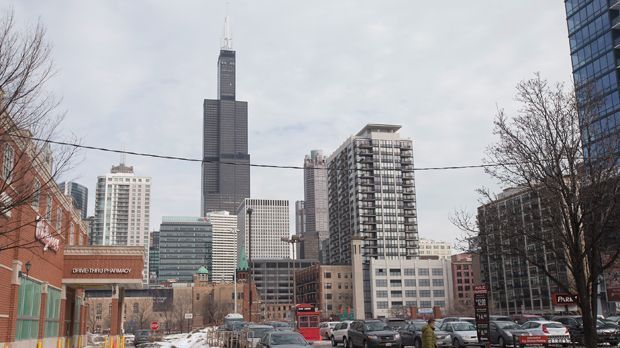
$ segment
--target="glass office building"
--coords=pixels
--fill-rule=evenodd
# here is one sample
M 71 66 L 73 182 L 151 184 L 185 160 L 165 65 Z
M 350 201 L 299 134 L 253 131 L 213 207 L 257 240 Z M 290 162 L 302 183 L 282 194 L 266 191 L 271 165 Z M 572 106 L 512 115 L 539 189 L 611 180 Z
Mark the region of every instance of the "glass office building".
M 581 106 L 580 123 L 586 156 L 599 156 L 618 151 L 618 136 L 620 124 L 620 100 L 617 70 L 620 66 L 620 0 L 565 0 L 573 74 L 577 93 L 590 90 L 602 98 L 601 103 L 591 112 L 584 112 L 584 102 Z

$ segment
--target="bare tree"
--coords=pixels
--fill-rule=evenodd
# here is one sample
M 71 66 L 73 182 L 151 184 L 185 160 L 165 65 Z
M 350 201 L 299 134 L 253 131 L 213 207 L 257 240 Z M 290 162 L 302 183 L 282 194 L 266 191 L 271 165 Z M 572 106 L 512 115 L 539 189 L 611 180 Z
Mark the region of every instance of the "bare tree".
M 147 329 L 150 327 L 150 323 L 156 318 L 155 314 L 153 311 L 153 305 L 152 298 L 137 298 L 131 300 L 133 308 L 131 308 L 132 312 L 130 317 L 133 321 L 138 329 Z
M 410 318 L 410 312 L 408 308 L 403 306 L 391 306 L 389 310 L 389 316 L 392 318 L 402 318 L 400 319 Z
M 174 322 L 179 328 L 183 328 L 186 324 L 185 313 L 192 313 L 192 296 L 191 289 L 183 289 L 189 291 L 176 291 L 174 297 L 172 318 Z
M 233 301 L 224 301 L 215 297 L 215 291 L 216 290 L 212 289 L 207 296 L 208 296 L 203 308 L 203 317 L 205 321 L 204 324 L 218 324 L 222 323 L 224 318 L 229 312 L 231 305 L 233 305 Z
M 63 113 L 57 112 L 58 100 L 45 90 L 45 85 L 53 75 L 53 71 L 50 46 L 46 42 L 45 29 L 40 22 L 31 30 L 21 31 L 17 29 L 12 11 L 8 11 L 0 20 L 0 164 L 0 251 L 13 248 L 25 248 L 35 245 L 37 240 L 25 240 L 14 233 L 25 226 L 35 226 L 37 219 L 11 219 L 12 212 L 24 207 L 31 206 L 38 208 L 40 198 L 51 190 L 57 190 L 56 181 L 70 166 L 76 151 L 76 147 L 56 147 L 49 143 L 58 137 L 57 130 L 63 118 Z M 53 231 L 49 234 L 60 234 L 60 231 Z
M 521 106 L 516 115 L 508 116 L 500 109 L 494 121 L 494 132 L 499 140 L 487 149 L 487 172 L 503 185 L 527 191 L 543 213 L 530 221 L 535 228 L 516 228 L 511 223 L 511 211 L 502 211 L 504 219 L 494 220 L 495 226 L 486 226 L 490 220 L 479 214 L 476 228 L 469 214 L 456 213 L 452 221 L 464 231 L 471 233 L 467 237 L 475 236 L 480 248 L 508 246 L 504 250 L 520 257 L 530 266 L 535 267 L 560 289 L 578 295 L 578 303 L 583 319 L 586 347 L 596 347 L 597 339 L 596 333 L 597 295 L 599 282 L 605 271 L 614 265 L 618 258 L 617 217 L 620 182 L 618 174 L 618 136 L 593 138 L 590 127 L 599 117 L 602 104 L 594 87 L 582 86 L 577 90 L 568 90 L 561 84 L 552 85 L 538 75 L 518 84 L 516 98 Z M 486 203 L 493 203 L 499 200 L 487 190 L 479 190 Z M 548 267 L 545 258 L 552 258 L 556 266 Z M 501 231 L 500 242 L 490 231 Z M 559 270 L 568 274 L 564 278 Z

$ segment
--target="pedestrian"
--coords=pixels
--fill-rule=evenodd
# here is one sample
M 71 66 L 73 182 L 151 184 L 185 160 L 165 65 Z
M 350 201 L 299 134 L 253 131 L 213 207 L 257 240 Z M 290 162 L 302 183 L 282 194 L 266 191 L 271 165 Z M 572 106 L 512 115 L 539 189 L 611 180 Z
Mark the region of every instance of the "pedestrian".
M 422 348 L 437 348 L 437 344 L 436 337 L 434 332 L 435 328 L 435 322 L 434 318 L 430 318 L 432 319 L 429 319 L 427 323 L 428 323 L 422 330 Z

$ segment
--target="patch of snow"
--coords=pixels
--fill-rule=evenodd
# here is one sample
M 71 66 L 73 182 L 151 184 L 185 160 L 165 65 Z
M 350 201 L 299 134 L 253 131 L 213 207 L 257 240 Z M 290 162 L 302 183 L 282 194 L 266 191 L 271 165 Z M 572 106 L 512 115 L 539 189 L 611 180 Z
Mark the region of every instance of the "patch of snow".
M 171 348 L 188 348 L 209 347 L 208 340 L 208 334 L 213 328 L 210 327 L 189 333 L 169 335 L 164 337 L 162 342 L 157 342 L 160 347 Z

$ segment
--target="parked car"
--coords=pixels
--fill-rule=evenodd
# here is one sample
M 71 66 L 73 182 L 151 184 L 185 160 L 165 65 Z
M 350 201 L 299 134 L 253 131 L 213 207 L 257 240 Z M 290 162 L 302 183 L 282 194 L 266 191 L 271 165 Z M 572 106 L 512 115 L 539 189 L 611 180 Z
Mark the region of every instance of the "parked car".
M 490 321 L 505 321 L 514 322 L 514 321 L 511 317 L 507 316 L 497 315 L 490 315 L 489 318 Z
M 138 346 L 139 344 L 151 342 L 152 331 L 150 330 L 136 330 L 134 336 L 134 340 L 133 342 L 134 346 Z
M 477 333 L 475 325 L 467 321 L 444 321 L 441 327 L 440 331 L 448 333 L 449 334 L 443 337 L 443 345 L 451 345 L 456 348 L 464 347 L 466 345 L 471 345 L 478 344 L 478 340 Z
M 574 315 L 572 316 L 557 316 L 552 318 L 552 320 L 562 323 L 568 329 L 572 341 L 580 344 L 584 344 L 584 335 L 583 321 L 581 316 Z M 620 331 L 618 325 L 611 323 L 607 323 L 601 320 L 597 320 L 597 334 L 599 343 L 608 343 L 613 346 L 620 344 Z
M 255 348 L 262 337 L 267 333 L 274 330 L 273 326 L 265 325 L 261 325 L 251 324 L 246 326 L 240 331 L 239 336 L 239 348 Z
M 319 328 L 319 333 L 321 338 L 324 339 L 331 339 L 332 332 L 334 328 L 339 322 L 331 321 L 333 322 L 324 322 L 320 324 Z
M 548 320 L 539 315 L 521 314 L 515 314 L 517 315 L 513 315 L 510 317 L 514 320 L 513 321 L 521 325 L 528 321 L 544 321 Z
M 522 325 L 522 329 L 528 332 L 533 336 L 548 336 L 548 342 L 552 344 L 567 344 L 571 342 L 570 334 L 568 329 L 562 323 L 555 321 L 538 320 L 536 321 L 528 321 Z
M 468 322 L 475 325 L 475 318 L 471 317 L 445 317 L 447 318 L 443 318 L 443 320 L 442 325 L 443 323 L 452 322 Z
M 286 331 L 293 330 L 292 326 L 288 323 L 287 322 L 273 321 L 267 321 L 263 324 L 272 326 L 275 330 L 284 330 Z
M 617 325 L 620 321 L 620 316 L 610 316 L 606 318 L 606 320 L 615 322 Z
M 522 329 L 521 326 L 511 321 L 501 320 L 490 321 L 489 327 L 489 331 L 490 339 L 492 344 L 497 344 L 501 347 L 512 346 L 516 343 L 518 344 L 518 336 L 530 336 L 530 333 Z
M 441 327 L 441 326 L 443 323 L 444 319 L 442 318 L 437 318 L 439 319 L 435 319 L 435 327 L 437 328 Z
M 332 346 L 335 347 L 340 343 L 341 343 L 346 346 L 347 339 L 349 326 L 352 321 L 343 321 L 336 325 L 332 331 L 331 342 L 332 342 Z
M 408 324 L 407 320 L 399 318 L 386 318 L 388 319 L 383 319 L 386 324 L 386 325 L 395 330 L 397 330 L 401 328 L 406 326 Z
M 257 346 L 259 348 L 268 348 L 282 346 L 286 346 L 286 348 L 309 348 L 310 344 L 306 341 L 302 335 L 296 332 L 290 331 L 270 331 L 263 336 L 260 340 Z
M 131 334 L 125 334 L 124 336 L 125 344 L 128 345 L 133 343 L 135 339 L 135 335 Z
M 348 336 L 346 344 L 347 348 L 354 348 L 361 347 L 365 348 L 382 347 L 392 347 L 401 348 L 401 341 L 400 334 L 386 325 L 384 321 L 378 320 L 360 320 L 351 322 L 348 332 Z
M 398 331 L 401 337 L 401 343 L 404 348 L 410 347 L 421 348 L 421 342 L 422 330 L 428 323 L 424 321 L 414 321 L 399 329 Z

